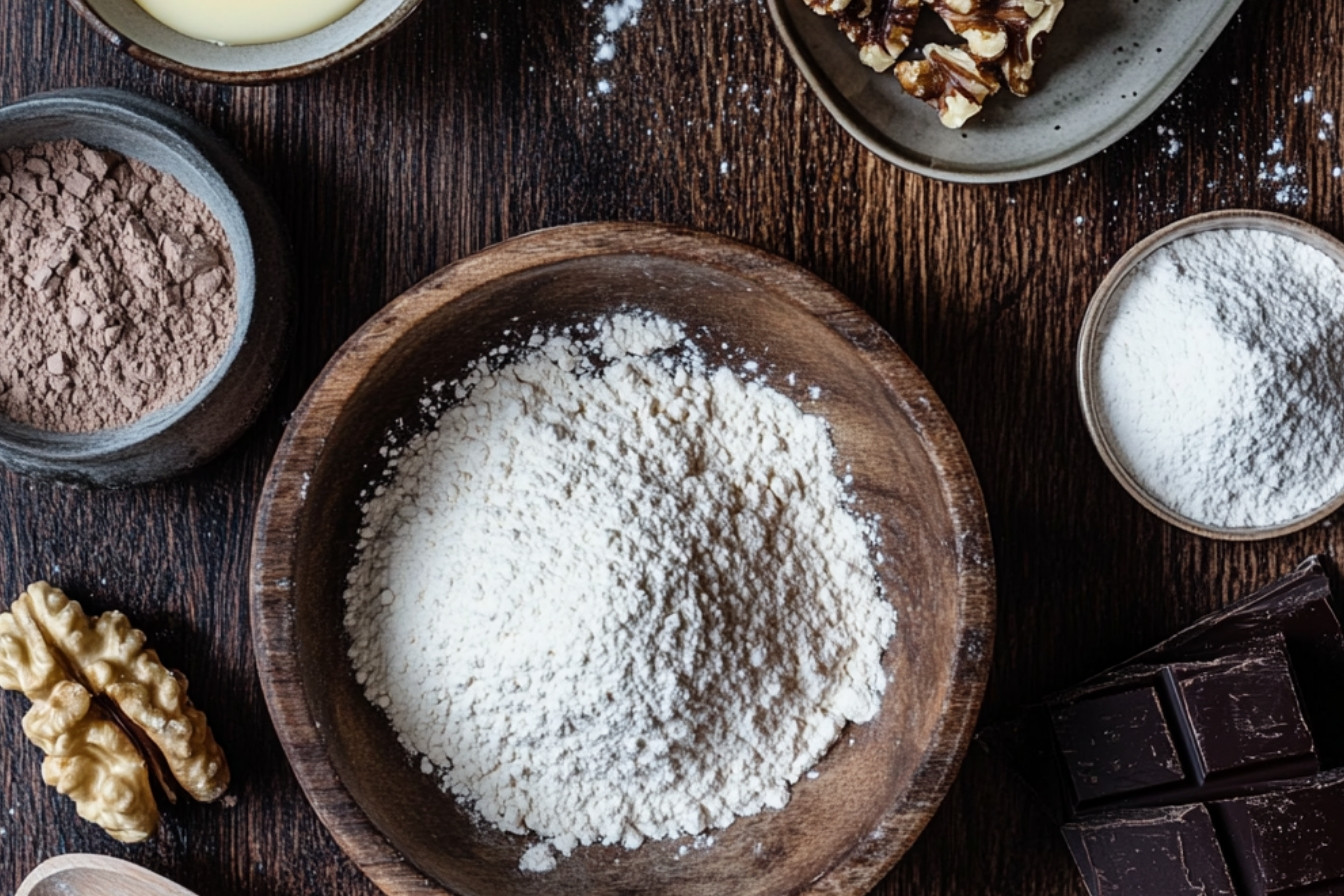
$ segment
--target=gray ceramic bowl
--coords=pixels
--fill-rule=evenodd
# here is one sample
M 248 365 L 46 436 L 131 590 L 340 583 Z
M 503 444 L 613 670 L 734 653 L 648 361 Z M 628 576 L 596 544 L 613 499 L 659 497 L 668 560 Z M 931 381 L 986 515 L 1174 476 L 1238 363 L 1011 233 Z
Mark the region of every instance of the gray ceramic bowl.
M 0 464 L 29 475 L 102 486 L 124 486 L 175 476 L 212 458 L 240 436 L 261 411 L 282 368 L 289 313 L 290 272 L 285 240 L 270 202 L 230 149 L 199 123 L 163 105 L 133 94 L 105 89 L 73 89 L 34 96 L 0 109 L 0 149 L 69 137 L 140 160 L 177 178 L 186 189 L 201 199 L 221 223 L 230 242 L 236 269 L 238 325 L 220 363 L 184 401 L 153 412 L 128 426 L 85 434 L 53 433 L 0 419 Z
M 347 15 L 329 25 L 304 36 L 267 44 L 225 46 L 189 37 L 166 26 L 145 12 L 134 0 L 69 0 L 70 4 L 100 33 L 119 49 L 142 62 L 189 77 L 227 83 L 265 83 L 313 74 L 369 47 L 395 30 L 419 5 L 422 0 L 365 0 Z
M 1295 519 L 1277 524 L 1254 527 L 1230 527 L 1213 525 L 1176 512 L 1148 489 L 1128 466 L 1112 432 L 1097 383 L 1099 362 L 1113 305 L 1123 297 L 1123 286 L 1136 267 L 1158 249 L 1179 239 L 1210 230 L 1262 230 L 1294 238 L 1322 252 L 1344 270 L 1344 243 L 1322 230 L 1285 215 L 1253 210 L 1224 210 L 1195 215 L 1173 223 L 1140 241 L 1118 260 L 1094 294 L 1085 313 L 1079 334 L 1076 372 L 1081 407 L 1086 426 L 1103 461 L 1125 490 L 1146 509 L 1170 524 L 1203 537 L 1232 541 L 1251 541 L 1279 537 L 1310 527 L 1344 507 L 1344 494 L 1336 495 L 1323 505 Z
M 774 23 L 795 64 L 831 114 L 859 141 L 879 156 L 903 168 L 943 180 L 978 183 L 1012 181 L 1048 174 L 1076 163 L 1108 147 L 1143 121 L 1179 86 L 1238 9 L 1243 0 L 1190 0 L 1150 3 L 1133 0 L 1067 0 L 1037 68 L 1037 86 L 1030 98 L 1018 99 L 1002 89 L 960 131 L 944 128 L 931 108 L 905 94 L 891 71 L 879 74 L 860 63 L 854 46 L 840 33 L 832 19 L 814 14 L 802 0 L 767 0 Z M 922 21 L 914 42 L 956 40 L 935 18 L 929 30 Z

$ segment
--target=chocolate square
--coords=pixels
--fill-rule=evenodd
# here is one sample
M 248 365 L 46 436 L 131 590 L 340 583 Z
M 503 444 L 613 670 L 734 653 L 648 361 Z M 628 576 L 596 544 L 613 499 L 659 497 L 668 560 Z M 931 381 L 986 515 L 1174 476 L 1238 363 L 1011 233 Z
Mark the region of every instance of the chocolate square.
M 1233 857 L 1238 878 L 1245 896 L 1279 896 L 1283 894 L 1312 894 L 1316 896 L 1337 896 L 1344 893 L 1344 770 L 1339 770 L 1287 783 L 1274 790 L 1254 796 L 1213 803 L 1212 810 L 1224 833 L 1229 854 Z
M 1337 711 L 1344 691 L 1344 630 L 1332 604 L 1331 587 L 1320 557 L 1310 556 L 1291 573 L 1223 609 L 1204 617 L 1128 662 L 1148 665 L 1222 655 L 1276 632 L 1284 636 L 1303 706 L 1322 766 L 1329 767 L 1344 765 L 1344 713 Z
M 1093 696 L 1056 707 L 1051 711 L 1051 720 L 1061 755 L 1078 803 L 1117 799 L 1134 793 L 1181 782 L 1186 777 L 1155 686 L 1139 686 L 1131 689 Z
M 1209 811 L 1202 804 L 1171 808 L 1136 810 L 1108 813 L 1064 826 L 1063 833 L 1091 896 L 1237 896 Z
M 1175 714 L 1199 784 L 1246 775 L 1258 766 L 1275 766 L 1257 773 L 1264 777 L 1292 778 L 1318 770 L 1312 736 L 1302 712 L 1282 636 L 1275 633 L 1274 638 L 1246 646 L 1245 650 L 1212 661 L 1171 664 L 1164 670 L 1174 704 L 1179 711 Z

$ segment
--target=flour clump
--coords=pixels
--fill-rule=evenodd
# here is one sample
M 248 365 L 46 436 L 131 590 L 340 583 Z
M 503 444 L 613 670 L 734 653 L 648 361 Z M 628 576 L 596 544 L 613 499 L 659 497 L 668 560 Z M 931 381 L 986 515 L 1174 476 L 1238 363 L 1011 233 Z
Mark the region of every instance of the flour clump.
M 551 847 L 567 856 L 578 844 L 624 844 L 698 833 L 788 802 L 790 786 L 821 758 L 847 723 L 874 719 L 887 681 L 880 657 L 895 631 L 895 612 L 880 592 L 868 528 L 849 507 L 826 422 L 766 385 L 709 363 L 680 324 L 632 311 L 561 331 L 537 332 L 476 362 L 460 381 L 440 387 L 437 423 L 390 452 L 391 473 L 364 503 L 357 562 L 348 577 L 345 621 L 356 678 L 427 772 L 493 826 L 543 839 L 523 857 L 528 870 L 547 870 Z

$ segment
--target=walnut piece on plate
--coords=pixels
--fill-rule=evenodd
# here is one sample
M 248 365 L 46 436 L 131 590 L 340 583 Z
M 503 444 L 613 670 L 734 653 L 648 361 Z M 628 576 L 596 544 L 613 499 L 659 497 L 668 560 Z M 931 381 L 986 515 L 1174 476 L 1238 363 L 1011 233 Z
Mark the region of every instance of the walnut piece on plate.
M 30 586 L 0 618 L 0 688 L 22 691 L 35 704 L 25 719 L 25 733 L 48 754 L 43 764 L 44 780 L 75 799 L 80 815 L 104 826 L 112 836 L 129 841 L 149 837 L 157 827 L 158 815 L 148 773 L 152 772 L 168 798 L 175 800 L 172 781 L 194 799 L 210 802 L 224 793 L 229 781 L 229 768 L 203 714 L 188 700 L 186 678 L 164 666 L 154 650 L 145 648 L 145 636 L 121 613 L 113 610 L 91 619 L 61 591 L 41 581 Z
M 834 18 L 840 30 L 858 47 L 861 62 L 880 72 L 895 65 L 897 78 L 906 92 L 937 107 L 942 124 L 957 129 L 980 110 L 985 99 L 997 91 L 1001 80 L 1013 94 L 1023 97 L 1031 93 L 1036 62 L 1042 50 L 1045 35 L 1053 29 L 1066 0 L 804 0 L 816 13 Z M 922 7 L 929 6 L 964 43 L 958 46 L 930 42 L 923 47 L 924 59 L 897 61 L 908 47 Z
M 999 90 L 999 84 L 993 72 L 986 69 L 971 55 L 964 50 L 930 43 L 923 48 L 924 59 L 897 63 L 896 76 L 907 93 L 926 102 L 937 109 L 941 123 L 950 128 L 958 128 L 981 110 L 984 100 Z
M 1031 92 L 1035 63 L 1041 51 L 1045 36 L 1053 29 L 1065 0 L 930 0 L 930 5 L 951 29 L 966 40 L 966 51 L 981 62 L 996 62 L 1010 91 L 1022 98 Z
M 910 37 L 920 12 L 922 0 L 806 0 L 815 12 L 835 18 L 839 28 L 858 48 L 860 61 L 879 72 L 889 69 L 909 45 Z

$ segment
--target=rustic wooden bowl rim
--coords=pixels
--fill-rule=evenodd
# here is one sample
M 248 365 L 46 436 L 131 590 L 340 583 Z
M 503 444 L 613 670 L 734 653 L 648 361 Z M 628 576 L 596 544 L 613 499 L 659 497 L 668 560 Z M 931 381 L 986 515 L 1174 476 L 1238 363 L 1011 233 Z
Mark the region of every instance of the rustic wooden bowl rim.
M 1308 514 L 1281 524 L 1257 527 L 1214 527 L 1173 511 L 1150 493 L 1133 475 L 1113 445 L 1103 415 L 1094 374 L 1101 345 L 1105 337 L 1102 321 L 1121 285 L 1138 264 L 1161 247 L 1182 238 L 1210 230 L 1259 229 L 1289 236 L 1320 250 L 1344 270 L 1344 243 L 1325 231 L 1287 215 L 1259 210 L 1229 209 L 1197 214 L 1174 222 L 1138 242 L 1114 264 L 1089 301 L 1078 337 L 1076 376 L 1082 414 L 1093 443 L 1109 471 L 1141 506 L 1171 525 L 1206 538 L 1229 541 L 1254 541 L 1281 537 L 1312 526 L 1344 507 L 1344 491 Z
M 940 400 L 889 335 L 829 284 L 783 259 L 720 236 L 659 224 L 604 222 L 562 226 L 511 238 L 434 273 L 377 313 L 335 353 L 294 413 L 270 469 L 254 525 L 250 595 L 253 643 L 263 692 L 277 733 L 306 796 L 343 850 L 386 894 L 450 894 L 417 870 L 375 827 L 341 780 L 327 753 L 299 669 L 292 597 L 305 474 L 315 466 L 334 421 L 310 413 L 314 406 L 342 406 L 391 345 L 443 306 L 494 280 L 551 264 L 604 255 L 640 255 L 684 260 L 759 282 L 781 292 L 849 341 L 883 349 L 875 373 L 890 386 L 892 370 L 916 374 L 927 390 L 904 406 L 939 476 L 955 537 L 958 633 L 944 709 L 903 803 L 906 813 L 920 813 L 920 822 L 899 837 L 894 830 L 898 806 L 890 808 L 866 839 L 798 893 L 860 896 L 876 885 L 907 850 L 935 812 L 959 768 L 972 735 L 989 670 L 994 632 L 994 576 L 992 546 L 981 490 L 959 434 Z

